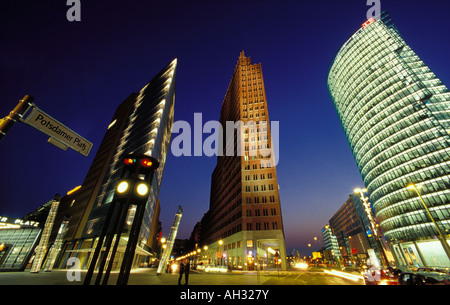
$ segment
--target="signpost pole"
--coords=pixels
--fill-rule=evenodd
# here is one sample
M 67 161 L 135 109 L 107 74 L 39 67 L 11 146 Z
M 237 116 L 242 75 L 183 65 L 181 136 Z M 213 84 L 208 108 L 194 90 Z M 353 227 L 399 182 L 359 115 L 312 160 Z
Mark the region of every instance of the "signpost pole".
M 34 98 L 28 95 L 25 95 L 23 99 L 22 98 L 13 110 L 12 110 L 8 116 L 0 120 L 0 140 L 4 137 L 9 130 L 15 123 L 17 121 L 23 116 L 30 107 L 32 103 L 33 99 Z

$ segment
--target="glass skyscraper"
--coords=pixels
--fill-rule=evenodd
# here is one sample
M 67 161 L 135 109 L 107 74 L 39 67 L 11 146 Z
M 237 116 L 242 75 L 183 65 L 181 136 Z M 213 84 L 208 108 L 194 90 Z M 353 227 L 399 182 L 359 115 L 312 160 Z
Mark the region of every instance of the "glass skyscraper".
M 125 155 L 130 153 L 147 155 L 153 157 L 159 161 L 160 165 L 154 176 L 141 231 L 141 238 L 145 244 L 150 232 L 151 222 L 158 197 L 166 160 L 170 147 L 171 132 L 174 119 L 175 77 L 177 60 L 175 59 L 140 90 L 133 102 L 125 124 L 111 161 L 109 165 L 101 187 L 96 199 L 95 208 L 101 208 L 112 201 L 116 187 L 122 171 L 123 165 L 122 160 Z M 95 229 L 95 225 L 106 213 L 100 213 L 102 217 L 90 217 L 85 230 L 86 236 L 101 229 Z M 130 208 L 127 223 L 131 223 L 135 212 Z M 114 119 L 108 128 L 116 128 Z
M 165 67 L 137 93 L 133 93 L 118 106 L 87 175 L 81 187 L 72 194 L 63 198 L 59 215 L 71 215 L 69 226 L 63 251 L 64 255 L 61 261 L 61 266 L 65 267 L 65 262 L 69 256 L 76 256 L 81 262 L 81 268 L 88 268 L 92 252 L 95 247 L 113 198 L 115 190 L 123 168 L 123 157 L 127 154 L 143 154 L 153 157 L 159 161 L 160 165 L 154 176 L 139 236 L 136 252 L 140 259 L 150 255 L 149 249 L 153 242 L 148 240 L 150 233 L 157 203 L 167 156 L 169 152 L 172 128 L 174 120 L 174 106 L 177 59 Z M 135 210 L 133 205 L 128 212 L 125 231 L 121 245 L 126 244 L 127 231 L 134 218 Z M 117 261 L 121 259 L 120 255 L 116 255 Z
M 422 266 L 450 266 L 448 245 L 450 230 L 450 91 L 404 41 L 388 14 L 384 12 L 379 19 L 370 19 L 345 42 L 336 55 L 330 67 L 328 77 L 328 88 L 362 178 L 367 189 L 377 218 L 398 264 Z M 417 186 L 418 193 L 407 188 L 412 182 Z

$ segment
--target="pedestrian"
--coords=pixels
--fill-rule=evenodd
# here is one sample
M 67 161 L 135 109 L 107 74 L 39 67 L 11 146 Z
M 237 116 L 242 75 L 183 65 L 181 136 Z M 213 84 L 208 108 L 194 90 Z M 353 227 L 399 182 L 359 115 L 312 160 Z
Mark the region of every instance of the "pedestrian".
M 184 269 L 185 275 L 185 285 L 188 285 L 188 281 L 190 268 L 190 260 L 188 259 L 186 259 L 185 270 Z
M 183 274 L 185 271 L 185 266 L 184 259 L 180 264 L 180 269 L 179 274 L 178 285 L 181 285 L 181 281 L 183 276 Z

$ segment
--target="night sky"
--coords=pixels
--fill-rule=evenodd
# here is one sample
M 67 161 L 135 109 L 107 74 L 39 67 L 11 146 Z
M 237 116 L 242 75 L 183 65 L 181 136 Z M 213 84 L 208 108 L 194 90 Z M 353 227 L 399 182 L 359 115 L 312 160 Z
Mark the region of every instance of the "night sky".
M 0 117 L 5 117 L 25 94 L 31 95 L 38 107 L 93 143 L 94 147 L 87 158 L 69 148 L 66 152 L 47 143 L 48 136 L 22 123 L 17 123 L 0 142 L 1 170 L 0 215 L 19 218 L 39 207 L 58 193 L 63 194 L 82 183 L 96 153 L 117 106 L 132 92 L 137 92 L 174 58 L 178 58 L 175 109 L 175 120 L 186 120 L 193 125 L 194 113 L 202 113 L 203 122 L 219 119 L 220 108 L 241 49 L 256 63 L 262 63 L 270 121 L 280 121 L 280 152 L 277 170 L 287 249 L 298 248 L 302 255 L 310 255 L 309 242 L 316 250 L 322 246 L 312 238 L 321 237 L 320 230 L 341 206 L 355 187 L 362 187 L 362 181 L 327 90 L 326 82 L 329 65 L 340 46 L 364 23 L 369 7 L 364 0 L 257 1 L 253 0 L 202 1 L 143 1 L 81 0 L 81 21 L 69 22 L 66 17 L 68 7 L 65 0 L 54 1 L 10 0 L 2 2 L 0 21 Z M 450 53 L 449 23 L 450 3 L 446 0 L 434 1 L 381 0 L 381 9 L 387 9 L 405 40 L 445 84 L 450 85 L 450 69 L 448 57 Z M 188 238 L 195 224 L 209 208 L 211 175 L 216 163 L 216 157 L 176 157 L 170 154 L 167 160 L 160 197 L 163 234 L 168 235 L 178 204 L 184 208 L 178 238 Z

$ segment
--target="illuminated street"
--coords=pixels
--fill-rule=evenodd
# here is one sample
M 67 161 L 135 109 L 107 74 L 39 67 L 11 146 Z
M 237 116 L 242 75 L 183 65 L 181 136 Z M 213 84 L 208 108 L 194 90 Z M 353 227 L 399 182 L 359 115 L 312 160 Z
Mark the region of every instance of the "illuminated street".
M 450 1 L 323 0 L 319 1 L 115 1 L 39 1 L 8 1 L 2 8 L 3 17 L 0 122 L 0 150 L 3 162 L 0 198 L 0 283 L 2 304 L 31 302 L 74 301 L 92 304 L 155 302 L 166 304 L 254 300 L 280 305 L 289 302 L 375 302 L 393 302 L 392 295 L 377 290 L 395 289 L 395 298 L 404 303 L 409 296 L 418 302 L 418 291 L 400 292 L 403 286 L 450 286 L 450 46 L 448 42 Z M 378 289 L 362 294 L 357 289 Z
M 342 278 L 333 274 L 329 274 L 321 270 L 315 271 L 269 271 L 271 272 L 264 271 L 259 274 L 255 272 L 209 273 L 191 271 L 189 278 L 189 285 L 364 285 L 362 280 L 353 280 Z M 82 285 L 86 271 L 81 271 L 81 281 L 70 281 L 66 278 L 67 270 L 55 270 L 51 272 L 41 272 L 37 274 L 32 274 L 28 272 L 2 272 L 0 278 L 0 285 Z M 178 273 L 172 274 L 156 275 L 156 269 L 135 269 L 131 273 L 128 285 L 177 285 L 178 281 Z M 108 284 L 115 284 L 118 273 L 112 273 Z M 97 276 L 95 273 L 93 279 Z M 184 284 L 184 277 L 182 282 Z

